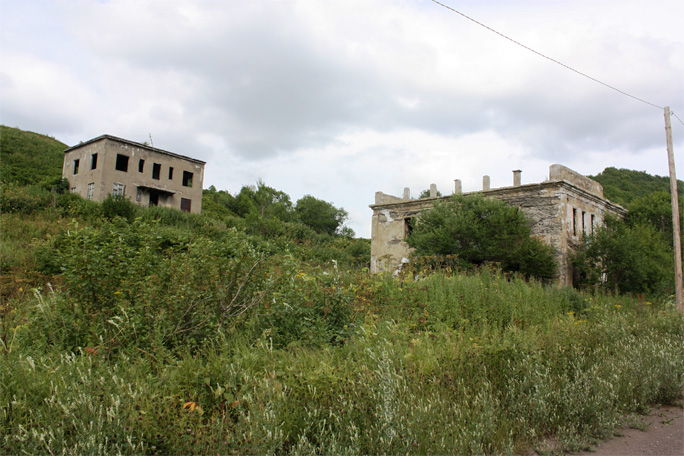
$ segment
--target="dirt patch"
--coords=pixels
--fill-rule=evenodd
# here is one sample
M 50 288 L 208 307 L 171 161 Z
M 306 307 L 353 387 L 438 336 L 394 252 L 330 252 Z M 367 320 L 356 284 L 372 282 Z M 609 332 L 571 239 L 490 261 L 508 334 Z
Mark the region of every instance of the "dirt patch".
M 684 456 L 684 411 L 683 407 L 660 406 L 652 409 L 648 415 L 640 416 L 632 420 L 630 424 L 622 429 L 617 436 L 610 440 L 601 443 L 591 450 L 580 453 L 572 453 L 572 455 L 583 456 Z

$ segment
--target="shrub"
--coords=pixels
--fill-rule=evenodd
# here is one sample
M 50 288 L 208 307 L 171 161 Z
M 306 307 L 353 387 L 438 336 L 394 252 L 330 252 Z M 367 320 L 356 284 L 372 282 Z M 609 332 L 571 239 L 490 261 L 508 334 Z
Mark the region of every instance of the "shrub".
M 13 183 L 3 184 L 0 190 L 0 212 L 7 213 L 13 213 L 30 214 L 48 207 L 53 203 L 54 195 L 48 190 L 36 185 L 23 186 Z
M 504 271 L 515 271 L 525 275 L 546 278 L 553 277 L 557 270 L 552 248 L 535 239 L 530 238 L 530 231 L 523 213 L 518 209 L 496 199 L 486 199 L 480 195 L 454 195 L 450 201 L 436 203 L 433 209 L 423 211 L 407 239 L 407 243 L 415 250 L 415 256 L 440 256 L 457 255 L 457 264 L 462 265 L 479 265 L 489 262 L 499 263 Z
M 109 351 L 137 347 L 148 349 L 174 349 L 182 347 L 192 350 L 217 337 L 222 328 L 227 328 L 234 324 L 237 318 L 261 302 L 271 285 L 267 259 L 253 248 L 243 235 L 232 230 L 215 239 L 199 236 L 191 239 L 186 232 L 150 225 L 138 220 L 130 224 L 118 218 L 101 226 L 69 230 L 55 241 L 57 261 L 61 266 L 65 292 L 49 298 L 38 297 L 39 310 L 35 316 L 35 324 L 42 328 L 47 343 L 58 345 L 69 350 L 87 346 L 100 346 Z
M 664 235 L 651 225 L 637 223 L 631 227 L 619 219 L 607 217 L 604 226 L 597 228 L 593 234 L 586 236 L 571 258 L 577 277 L 576 283 L 581 287 L 596 286 L 625 293 L 631 292 L 657 294 L 666 293 L 673 289 L 673 273 L 672 252 L 667 243 Z
M 130 222 L 134 219 L 136 212 L 136 207 L 132 201 L 122 195 L 112 196 L 110 193 L 101 204 L 101 211 L 105 219 L 112 220 L 116 217 L 122 218 Z

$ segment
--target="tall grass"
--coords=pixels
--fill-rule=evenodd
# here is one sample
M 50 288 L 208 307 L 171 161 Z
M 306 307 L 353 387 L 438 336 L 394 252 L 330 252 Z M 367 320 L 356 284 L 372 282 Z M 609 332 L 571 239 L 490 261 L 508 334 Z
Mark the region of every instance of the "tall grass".
M 0 426 L 4 429 L 0 446 L 5 453 L 47 452 L 158 454 L 256 453 L 261 454 L 520 454 L 549 436 L 557 436 L 561 449 L 576 450 L 613 433 L 626 414 L 645 411 L 651 403 L 671 403 L 680 396 L 684 382 L 684 321 L 671 305 L 605 296 L 588 296 L 486 272 L 470 275 L 431 275 L 418 282 L 341 273 L 331 290 L 331 271 L 321 271 L 308 284 L 325 279 L 328 286 L 310 288 L 313 297 L 324 291 L 356 298 L 349 304 L 352 317 L 345 338 L 332 344 L 274 343 L 272 330 L 246 331 L 235 328 L 197 353 L 168 357 L 161 353 L 124 354 L 109 360 L 95 350 L 64 354 L 49 348 L 33 348 L 26 337 L 31 329 L 20 329 L 20 348 L 4 356 L 0 372 Z M 301 289 L 300 276 L 286 296 L 290 306 L 308 306 L 307 288 Z

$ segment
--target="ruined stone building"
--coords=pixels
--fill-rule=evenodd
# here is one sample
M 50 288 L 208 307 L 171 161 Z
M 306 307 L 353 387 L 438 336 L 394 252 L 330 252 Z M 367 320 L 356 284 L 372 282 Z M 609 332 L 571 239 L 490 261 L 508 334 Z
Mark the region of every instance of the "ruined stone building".
M 483 190 L 479 192 L 485 197 L 497 198 L 521 209 L 531 225 L 532 235 L 553 247 L 558 265 L 558 281 L 560 285 L 572 285 L 573 276 L 569 256 L 570 250 L 579 243 L 583 234 L 592 232 L 594 228 L 600 225 L 607 214 L 622 216 L 627 212 L 622 207 L 605 199 L 602 186 L 597 182 L 561 165 L 550 165 L 549 180 L 541 183 L 521 185 L 521 171 L 514 171 L 513 186 L 491 189 L 488 176 L 483 176 Z M 404 189 L 403 198 L 376 192 L 375 203 L 369 207 L 373 210 L 371 244 L 371 273 L 396 270 L 409 257 L 411 250 L 404 240 L 409 233 L 410 219 L 419 216 L 422 210 L 429 209 L 438 201 L 449 200 L 450 196 L 438 197 L 433 183 L 428 198 L 412 199 L 408 188 Z M 461 181 L 455 180 L 455 193 L 461 193 Z
M 143 206 L 160 206 L 174 208 L 193 213 L 201 213 L 203 177 L 205 162 L 142 144 L 108 135 L 103 135 L 64 150 L 63 177 L 67 179 L 72 193 L 76 193 L 84 198 L 96 201 L 103 201 L 109 194 L 125 196 L 137 204 Z

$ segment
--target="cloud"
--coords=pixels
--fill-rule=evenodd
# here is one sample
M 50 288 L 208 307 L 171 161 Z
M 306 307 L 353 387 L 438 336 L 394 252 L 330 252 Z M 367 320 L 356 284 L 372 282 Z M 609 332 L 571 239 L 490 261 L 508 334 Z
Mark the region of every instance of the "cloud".
M 562 163 L 588 175 L 598 173 L 606 166 L 628 167 L 666 175 L 662 112 L 565 69 L 430 1 L 366 0 L 323 2 L 316 0 L 259 1 L 113 0 L 5 0 L 2 4 L 6 24 L 0 37 L 3 65 L 0 75 L 0 120 L 6 124 L 53 135 L 69 144 L 107 133 L 139 141 L 153 139 L 155 146 L 207 161 L 205 184 L 235 192 L 259 179 L 297 199 L 307 193 L 348 209 L 352 226 L 360 235 L 369 236 L 370 210 L 375 191 L 400 194 L 406 185 L 416 194 L 434 182 L 444 194 L 453 189 L 453 179 L 462 178 L 464 189 L 479 189 L 483 173 L 491 175 L 493 187 L 511 184 L 511 169 L 523 169 L 523 182 L 543 181 L 551 163 Z M 627 0 L 548 2 L 530 1 L 512 2 L 446 2 L 507 35 L 582 72 L 650 102 L 684 113 L 684 37 L 679 23 L 684 4 L 673 0 Z M 681 128 L 675 123 L 675 150 L 681 150 Z

